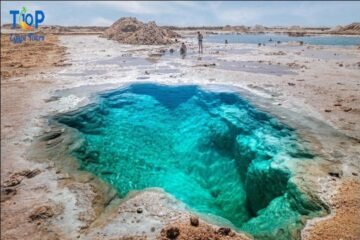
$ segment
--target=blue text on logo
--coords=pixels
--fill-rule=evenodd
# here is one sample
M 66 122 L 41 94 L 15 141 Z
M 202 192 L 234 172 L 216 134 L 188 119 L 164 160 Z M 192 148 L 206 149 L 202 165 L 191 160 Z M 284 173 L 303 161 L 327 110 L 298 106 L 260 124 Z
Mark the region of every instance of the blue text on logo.
M 23 14 L 20 16 L 23 22 L 30 26 L 34 24 L 32 23 L 35 23 L 35 28 L 38 28 L 38 25 L 44 21 L 45 17 L 45 16 L 44 12 L 40 10 L 36 10 L 35 13 L 35 19 L 33 15 L 29 13 Z M 14 15 L 13 16 L 13 28 L 16 28 L 16 21 L 17 17 L 16 17 L 20 12 L 17 10 L 10 10 L 10 14 Z

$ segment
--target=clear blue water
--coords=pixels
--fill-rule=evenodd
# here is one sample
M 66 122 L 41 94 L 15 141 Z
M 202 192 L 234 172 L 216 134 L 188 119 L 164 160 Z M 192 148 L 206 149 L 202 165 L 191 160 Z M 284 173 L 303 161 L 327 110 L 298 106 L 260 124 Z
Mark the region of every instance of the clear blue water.
M 277 41 L 286 42 L 302 41 L 306 44 L 317 45 L 360 45 L 360 36 L 355 37 L 351 36 L 311 36 L 295 37 L 291 37 L 287 35 L 279 34 L 242 34 L 244 35 L 231 34 L 227 35 L 223 34 L 216 35 L 207 35 L 203 42 L 224 43 L 226 38 L 229 43 L 249 43 L 256 44 L 260 43 L 269 44 L 275 44 Z M 269 42 L 270 37 L 274 41 Z
M 299 239 L 304 219 L 315 216 L 324 211 L 321 205 L 299 190 L 291 181 L 292 173 L 280 163 L 286 160 L 299 159 L 305 161 L 311 161 L 313 157 L 298 140 L 294 130 L 288 127 L 266 113 L 259 111 L 244 99 L 234 93 L 205 91 L 196 86 L 180 86 L 174 87 L 150 84 L 136 84 L 126 88 L 105 93 L 100 95 L 97 103 L 67 114 L 56 116 L 55 121 L 77 130 L 83 145 L 70 146 L 71 154 L 79 160 L 81 170 L 90 171 L 116 188 L 120 197 L 124 197 L 131 191 L 154 187 L 160 187 L 184 203 L 192 210 L 200 213 L 219 216 L 229 221 L 239 229 L 249 232 L 259 239 Z

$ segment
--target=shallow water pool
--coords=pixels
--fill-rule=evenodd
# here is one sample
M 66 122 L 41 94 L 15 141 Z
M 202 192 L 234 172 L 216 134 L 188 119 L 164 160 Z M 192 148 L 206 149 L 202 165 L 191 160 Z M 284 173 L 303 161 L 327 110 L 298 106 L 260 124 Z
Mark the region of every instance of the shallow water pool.
M 283 42 L 292 42 L 301 41 L 306 44 L 319 45 L 339 45 L 343 46 L 360 45 L 360 37 L 356 36 L 339 36 L 321 35 L 313 36 L 293 37 L 283 34 L 219 34 L 217 35 L 209 35 L 203 40 L 206 41 L 216 43 L 224 43 L 226 39 L 230 43 L 245 43 L 256 44 L 260 43 L 269 44 L 274 44 L 278 41 Z M 272 42 L 268 42 L 271 38 Z
M 141 190 L 152 187 L 160 187 L 187 205 L 191 210 L 204 215 L 215 216 L 243 231 L 251 233 L 258 239 L 298 239 L 305 219 L 321 214 L 324 210 L 322 205 L 301 191 L 291 180 L 293 174 L 284 163 L 290 161 L 312 161 L 313 156 L 300 142 L 295 131 L 268 114 L 260 111 L 237 94 L 228 92 L 213 92 L 204 90 L 197 86 L 167 86 L 151 84 L 135 84 L 124 88 L 100 94 L 96 103 L 73 112 L 56 116 L 55 121 L 77 130 L 77 133 L 82 141 L 82 145 L 70 146 L 70 153 L 79 161 L 81 170 L 90 171 L 113 186 L 117 190 L 120 197 L 125 197 L 131 190 Z

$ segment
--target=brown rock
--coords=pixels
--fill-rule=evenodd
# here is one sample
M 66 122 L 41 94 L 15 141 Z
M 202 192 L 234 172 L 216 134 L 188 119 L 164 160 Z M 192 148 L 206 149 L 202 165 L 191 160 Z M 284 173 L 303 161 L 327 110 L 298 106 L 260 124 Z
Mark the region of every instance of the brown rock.
M 3 188 L 2 186 L 1 191 L 1 202 L 3 202 L 10 199 L 12 196 L 16 195 L 17 192 L 15 188 L 10 188 L 12 187 Z
M 54 210 L 49 206 L 45 205 L 43 206 L 37 207 L 33 209 L 29 217 L 31 221 L 34 221 L 39 219 L 43 219 L 52 218 L 50 217 L 54 216 Z
M 35 169 L 31 170 L 30 169 L 26 169 L 18 172 L 16 172 L 10 175 L 9 179 L 5 180 L 3 184 L 3 187 L 12 187 L 17 185 L 20 184 L 24 177 L 29 178 L 31 178 L 37 175 L 41 172 L 39 169 Z
M 179 228 L 175 227 L 171 227 L 166 230 L 166 234 L 167 238 L 171 239 L 175 239 L 180 235 L 180 231 Z
M 9 179 L 5 180 L 3 184 L 3 187 L 12 187 L 17 185 L 20 184 L 23 179 L 23 177 L 18 175 L 11 175 Z
M 340 178 L 341 177 L 341 173 L 337 172 L 329 172 L 328 174 L 333 177 Z
M 31 170 L 28 169 L 21 171 L 19 174 L 28 178 L 32 178 L 39 174 L 40 173 L 41 173 L 40 169 L 35 169 Z
M 222 227 L 218 229 L 217 233 L 223 235 L 227 236 L 228 235 L 230 234 L 231 230 L 230 228 Z
M 190 223 L 191 225 L 196 227 L 199 226 L 199 218 L 195 216 L 191 216 L 190 219 Z
M 189 220 L 185 220 L 187 221 L 175 222 L 169 225 L 162 229 L 160 235 L 155 239 L 160 240 L 169 240 L 169 237 L 167 237 L 166 230 L 172 228 L 170 227 L 175 227 L 179 229 L 180 235 L 175 239 L 180 240 L 225 240 L 229 239 L 236 240 L 248 240 L 252 239 L 242 234 L 237 234 L 236 232 L 232 231 L 229 232 L 228 235 L 223 235 L 218 232 L 220 228 L 216 228 L 214 225 L 210 225 L 205 222 L 203 222 L 197 227 L 192 226 L 189 224 Z

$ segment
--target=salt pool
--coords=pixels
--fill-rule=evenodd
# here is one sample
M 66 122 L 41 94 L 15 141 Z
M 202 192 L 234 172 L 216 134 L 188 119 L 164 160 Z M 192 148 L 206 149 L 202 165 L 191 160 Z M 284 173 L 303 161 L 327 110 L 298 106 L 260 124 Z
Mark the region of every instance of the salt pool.
M 270 115 L 257 109 L 237 94 L 229 92 L 217 92 L 205 90 L 197 86 L 168 86 L 152 84 L 135 84 L 127 87 L 100 94 L 95 103 L 75 111 L 54 116 L 56 123 L 74 129 L 81 141 L 69 147 L 69 153 L 77 159 L 81 170 L 89 171 L 113 186 L 117 190 L 120 197 L 125 197 L 130 191 L 156 187 L 161 188 L 184 203 L 193 211 L 201 214 L 220 218 L 237 228 L 253 235 L 257 239 L 298 239 L 305 220 L 326 212 L 322 204 L 303 192 L 292 180 L 293 174 L 284 162 L 295 161 L 313 161 L 314 156 L 301 143 L 295 131 Z

